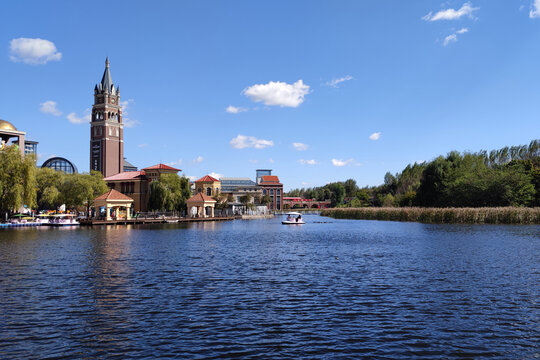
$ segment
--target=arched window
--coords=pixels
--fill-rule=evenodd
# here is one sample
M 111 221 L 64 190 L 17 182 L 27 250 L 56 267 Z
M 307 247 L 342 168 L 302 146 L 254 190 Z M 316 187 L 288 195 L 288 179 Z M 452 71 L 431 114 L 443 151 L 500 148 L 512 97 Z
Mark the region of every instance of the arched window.
M 197 190 L 198 193 L 201 193 L 202 192 L 202 188 L 199 187 Z
M 211 196 L 212 194 L 212 188 L 208 187 L 206 190 L 206 194 L 207 196 Z

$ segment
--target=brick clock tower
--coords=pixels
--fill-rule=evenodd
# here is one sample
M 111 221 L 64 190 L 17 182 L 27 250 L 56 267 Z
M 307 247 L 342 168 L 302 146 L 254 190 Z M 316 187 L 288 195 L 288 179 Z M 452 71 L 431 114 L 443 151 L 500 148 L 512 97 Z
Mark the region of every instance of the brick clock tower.
M 100 171 L 105 178 L 119 173 L 123 171 L 123 134 L 122 111 L 120 104 L 120 92 L 119 87 L 115 88 L 111 78 L 109 67 L 109 61 L 107 57 L 105 70 L 101 82 L 95 86 L 94 93 L 94 103 L 92 107 L 91 124 L 90 157 L 90 169 Z

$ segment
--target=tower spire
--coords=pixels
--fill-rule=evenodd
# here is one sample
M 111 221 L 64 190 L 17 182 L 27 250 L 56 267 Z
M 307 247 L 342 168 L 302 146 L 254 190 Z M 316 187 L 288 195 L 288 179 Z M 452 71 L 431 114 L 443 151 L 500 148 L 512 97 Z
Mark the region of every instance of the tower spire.
M 112 90 L 112 86 L 113 84 L 109 69 L 109 60 L 107 55 L 106 62 L 106 66 L 101 82 L 102 88 L 104 92 L 110 93 Z

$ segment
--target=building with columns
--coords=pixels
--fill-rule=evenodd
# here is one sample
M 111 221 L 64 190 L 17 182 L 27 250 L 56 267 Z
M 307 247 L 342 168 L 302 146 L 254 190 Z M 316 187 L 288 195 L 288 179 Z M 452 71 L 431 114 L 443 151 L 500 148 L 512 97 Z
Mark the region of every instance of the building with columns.
M 113 85 L 109 67 L 109 61 L 107 57 L 105 65 L 105 70 L 101 82 L 95 86 L 94 93 L 94 103 L 92 107 L 91 121 L 90 160 L 90 169 L 100 171 L 104 177 L 110 177 L 123 171 L 123 134 L 122 111 L 120 104 L 120 88 Z

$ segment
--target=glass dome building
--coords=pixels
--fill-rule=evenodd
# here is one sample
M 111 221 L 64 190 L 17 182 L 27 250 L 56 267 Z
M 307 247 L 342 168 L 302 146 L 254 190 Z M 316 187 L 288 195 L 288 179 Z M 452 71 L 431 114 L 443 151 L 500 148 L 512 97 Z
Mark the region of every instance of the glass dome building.
M 43 168 L 46 167 L 51 168 L 57 171 L 62 171 L 66 173 L 67 174 L 72 174 L 77 173 L 77 169 L 75 165 L 68 160 L 64 158 L 60 157 L 54 157 L 45 161 L 41 167 Z

